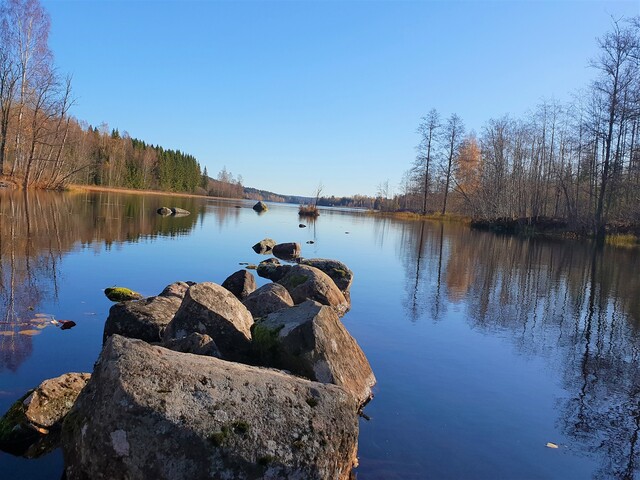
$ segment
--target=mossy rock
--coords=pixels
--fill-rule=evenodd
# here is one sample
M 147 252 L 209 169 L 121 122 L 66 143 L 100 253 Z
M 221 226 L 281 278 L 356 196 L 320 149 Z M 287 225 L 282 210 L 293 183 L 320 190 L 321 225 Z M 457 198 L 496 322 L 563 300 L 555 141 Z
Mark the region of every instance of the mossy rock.
M 270 328 L 269 326 L 265 325 L 258 321 L 252 325 L 251 329 L 252 337 L 252 343 L 259 356 L 264 358 L 272 355 L 276 348 L 278 342 L 277 338 L 284 325 L 279 325 L 274 328 Z
M 124 287 L 107 287 L 104 291 L 108 299 L 114 302 L 120 302 L 132 300 L 141 299 L 142 295 L 136 292 Z
M 303 284 L 309 280 L 309 277 L 304 275 L 290 275 L 283 281 L 281 283 L 285 288 L 289 289 L 293 289 Z
M 24 400 L 34 391 L 30 390 L 13 404 L 5 414 L 0 419 L 0 449 L 7 452 L 17 455 L 21 455 L 27 450 L 29 446 L 36 442 L 41 436 L 34 428 L 31 428 L 25 414 Z

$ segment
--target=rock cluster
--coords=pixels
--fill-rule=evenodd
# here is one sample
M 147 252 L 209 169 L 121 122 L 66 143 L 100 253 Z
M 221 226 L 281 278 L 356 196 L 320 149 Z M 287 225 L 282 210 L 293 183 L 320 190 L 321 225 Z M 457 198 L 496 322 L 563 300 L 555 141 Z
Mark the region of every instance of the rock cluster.
M 94 371 L 69 413 L 56 408 L 57 421 L 66 414 L 61 436 L 67 479 L 176 479 L 237 478 L 348 479 L 357 461 L 358 414 L 371 397 L 375 378 L 365 355 L 338 318 L 349 308 L 347 298 L 331 277 L 332 267 L 350 274 L 332 272 L 348 295 L 352 274 L 342 263 L 317 259 L 311 264 L 284 265 L 272 258 L 258 268 L 258 273 L 268 271 L 276 281 L 256 289 L 255 277 L 245 270 L 234 273 L 220 285 L 209 282 L 177 282 L 168 286 L 158 296 L 121 302 L 111 307 L 104 331 L 104 346 Z M 45 429 L 52 422 L 38 417 L 34 425 Z M 10 417 L 26 409 L 24 397 Z

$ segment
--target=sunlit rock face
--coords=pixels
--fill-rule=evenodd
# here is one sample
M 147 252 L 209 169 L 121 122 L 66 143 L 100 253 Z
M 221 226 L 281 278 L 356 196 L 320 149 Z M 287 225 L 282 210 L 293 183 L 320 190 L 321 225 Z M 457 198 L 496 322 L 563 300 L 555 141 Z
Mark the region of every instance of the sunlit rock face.
M 63 432 L 63 447 L 67 479 L 155 479 L 268 478 L 347 480 L 356 461 L 358 423 L 355 398 L 342 388 L 309 381 L 278 371 L 228 362 L 214 358 L 179 353 L 115 335 L 107 341 L 90 381 L 65 421 Z
M 172 321 L 168 324 L 164 336 L 166 340 L 185 337 L 194 332 L 209 335 L 215 342 L 221 353 L 223 358 L 235 361 L 245 361 L 250 347 L 251 334 L 250 329 L 253 322 L 253 318 L 248 310 L 231 292 L 219 285 L 209 282 L 204 282 L 193 285 L 188 289 L 182 302 Z
M 312 380 L 338 385 L 352 394 L 361 406 L 370 400 L 376 380 L 368 361 L 358 344 L 348 332 L 332 308 L 310 300 L 299 305 L 273 313 L 255 323 L 253 329 L 253 340 L 255 353 L 262 365 L 283 369 Z

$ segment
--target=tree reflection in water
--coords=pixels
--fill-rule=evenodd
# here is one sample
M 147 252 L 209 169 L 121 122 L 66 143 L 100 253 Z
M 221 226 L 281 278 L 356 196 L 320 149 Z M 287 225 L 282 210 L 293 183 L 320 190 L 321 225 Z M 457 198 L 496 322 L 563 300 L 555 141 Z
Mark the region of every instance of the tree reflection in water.
M 465 320 L 475 329 L 487 332 L 506 331 L 521 355 L 543 355 L 558 372 L 568 396 L 558 400 L 558 428 L 575 442 L 567 447 L 577 452 L 602 458 L 601 467 L 595 477 L 631 479 L 638 473 L 638 437 L 640 429 L 640 372 L 639 339 L 640 309 L 640 255 L 634 250 L 607 248 L 598 251 L 588 242 L 559 241 L 519 238 L 474 231 L 455 225 L 415 222 L 403 224 L 398 250 L 406 272 L 405 306 L 407 315 L 413 321 L 439 321 L 448 305 L 462 303 L 466 308 Z
M 0 371 L 15 371 L 32 353 L 32 337 L 26 333 L 34 331 L 33 319 L 43 301 L 56 301 L 58 292 L 59 264 L 65 254 L 80 246 L 98 249 L 125 242 L 135 242 L 144 237 L 185 235 L 192 230 L 202 209 L 202 200 L 193 198 L 151 197 L 110 193 L 66 193 L 10 191 L 0 191 Z M 166 218 L 156 215 L 161 201 L 195 212 L 188 217 Z M 221 209 L 226 215 L 227 209 Z

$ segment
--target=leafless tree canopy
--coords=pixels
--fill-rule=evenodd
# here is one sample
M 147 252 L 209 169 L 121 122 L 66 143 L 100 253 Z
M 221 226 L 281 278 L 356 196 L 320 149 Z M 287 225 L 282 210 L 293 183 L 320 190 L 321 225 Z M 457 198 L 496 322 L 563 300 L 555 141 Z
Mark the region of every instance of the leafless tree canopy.
M 523 118 L 518 119 L 507 116 L 488 120 L 477 138 L 474 134 L 464 136 L 462 120 L 454 113 L 442 126 L 434 109 L 419 124 L 420 143 L 415 165 L 403 178 L 398 204 L 404 209 L 424 212 L 456 212 L 482 219 L 559 217 L 570 222 L 576 229 L 602 236 L 608 223 L 640 223 L 640 19 L 612 21 L 612 30 L 598 40 L 599 53 L 590 63 L 594 72 L 594 81 L 570 103 L 544 101 Z

